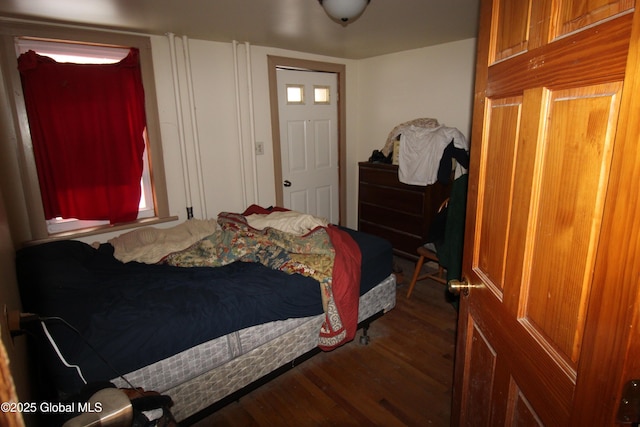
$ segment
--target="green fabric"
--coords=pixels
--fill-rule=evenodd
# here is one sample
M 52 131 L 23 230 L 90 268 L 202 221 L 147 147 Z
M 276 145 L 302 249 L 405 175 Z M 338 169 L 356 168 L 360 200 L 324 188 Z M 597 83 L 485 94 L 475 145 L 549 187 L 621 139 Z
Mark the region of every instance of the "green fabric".
M 445 235 L 444 242 L 436 247 L 437 253 L 440 263 L 447 271 L 447 281 L 454 280 L 460 280 L 462 275 L 462 262 L 464 239 L 464 231 L 466 211 L 466 204 L 468 180 L 468 174 L 464 174 L 453 182 L 448 205 L 447 220 L 445 227 Z

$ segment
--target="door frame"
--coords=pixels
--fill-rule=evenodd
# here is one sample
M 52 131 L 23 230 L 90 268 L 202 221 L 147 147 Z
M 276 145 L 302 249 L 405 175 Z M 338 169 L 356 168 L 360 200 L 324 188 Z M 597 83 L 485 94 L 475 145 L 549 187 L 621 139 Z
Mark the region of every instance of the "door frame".
M 346 66 L 342 64 L 267 55 L 272 137 L 276 205 L 283 206 L 283 191 L 282 187 L 283 177 L 281 161 L 281 140 L 279 118 L 277 81 L 277 67 L 285 67 L 295 69 L 335 73 L 337 76 L 338 106 L 338 165 L 339 195 L 338 199 L 339 207 L 339 224 L 343 226 L 346 219 L 346 145 Z

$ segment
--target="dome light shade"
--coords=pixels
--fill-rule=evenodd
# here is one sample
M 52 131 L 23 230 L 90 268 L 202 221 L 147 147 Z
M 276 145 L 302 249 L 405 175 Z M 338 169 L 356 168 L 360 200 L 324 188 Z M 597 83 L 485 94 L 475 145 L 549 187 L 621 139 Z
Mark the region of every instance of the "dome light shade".
M 346 23 L 361 15 L 371 0 L 318 0 L 328 15 L 337 20 Z

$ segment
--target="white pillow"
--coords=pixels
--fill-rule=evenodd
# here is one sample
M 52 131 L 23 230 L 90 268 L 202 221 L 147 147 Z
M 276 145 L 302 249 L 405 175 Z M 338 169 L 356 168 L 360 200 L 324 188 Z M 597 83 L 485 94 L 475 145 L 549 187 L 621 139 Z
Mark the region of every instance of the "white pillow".
M 107 241 L 114 247 L 114 257 L 123 262 L 137 261 L 137 262 L 153 264 L 158 262 L 171 253 L 185 249 L 200 240 L 214 233 L 218 229 L 216 220 L 205 220 L 191 219 L 171 228 L 144 227 L 118 236 Z
M 248 224 L 252 227 L 261 230 L 268 227 L 274 228 L 278 230 L 298 235 L 304 235 L 318 226 L 325 227 L 329 224 L 326 219 L 294 211 L 278 211 L 267 214 L 253 214 L 246 217 Z

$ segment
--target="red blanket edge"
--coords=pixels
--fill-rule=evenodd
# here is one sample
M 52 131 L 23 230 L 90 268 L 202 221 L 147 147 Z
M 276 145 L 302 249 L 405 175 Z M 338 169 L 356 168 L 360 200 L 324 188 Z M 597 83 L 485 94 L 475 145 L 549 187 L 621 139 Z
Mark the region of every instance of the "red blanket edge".
M 357 244 L 349 234 L 335 226 L 331 225 L 326 228 L 335 250 L 335 255 L 332 282 L 332 292 L 342 324 L 342 329 L 330 332 L 327 336 L 336 336 L 346 330 L 345 338 L 335 345 L 331 346 L 318 345 L 322 351 L 330 351 L 349 341 L 353 340 L 357 330 L 359 302 L 359 291 L 361 275 L 361 253 Z M 290 209 L 276 207 L 266 208 L 253 204 L 243 212 L 244 216 L 255 214 L 267 214 L 277 211 L 286 211 Z M 325 325 L 329 324 L 328 320 Z
M 328 351 L 354 339 L 357 330 L 359 302 L 359 293 L 361 274 L 361 253 L 357 244 L 349 234 L 335 226 L 330 225 L 327 229 L 336 253 L 334 261 L 332 285 L 332 290 L 334 298 L 346 335 L 344 339 L 335 345 L 331 346 L 318 346 L 321 350 Z M 338 335 L 343 330 L 332 331 L 331 336 Z

